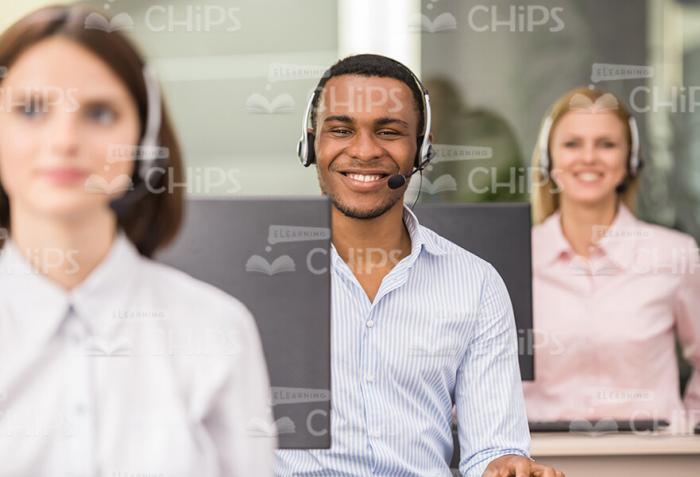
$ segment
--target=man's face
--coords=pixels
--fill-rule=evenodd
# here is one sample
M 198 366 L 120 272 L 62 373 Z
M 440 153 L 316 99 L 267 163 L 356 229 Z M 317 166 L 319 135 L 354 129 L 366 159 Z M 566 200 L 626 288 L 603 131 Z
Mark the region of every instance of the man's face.
M 393 78 L 344 75 L 331 78 L 324 87 L 316 114 L 315 149 L 318 175 L 321 188 L 336 208 L 349 217 L 363 219 L 378 217 L 401 202 L 406 186 L 393 190 L 388 187 L 387 181 L 390 175 L 411 173 L 417 151 L 417 133 L 419 114 L 411 89 L 404 83 Z

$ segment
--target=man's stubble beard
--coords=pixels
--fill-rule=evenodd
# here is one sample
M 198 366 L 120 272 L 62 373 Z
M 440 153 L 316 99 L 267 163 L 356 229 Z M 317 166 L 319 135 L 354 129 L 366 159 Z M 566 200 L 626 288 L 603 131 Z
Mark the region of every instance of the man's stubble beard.
M 403 197 L 403 193 L 389 194 L 384 202 L 373 209 L 366 211 L 358 210 L 354 208 L 349 204 L 343 203 L 336 195 L 329 192 L 321 173 L 317 167 L 317 173 L 320 187 L 323 194 L 327 196 L 335 208 L 347 217 L 355 219 L 366 220 L 376 218 L 382 215 L 394 207 Z M 387 190 L 392 191 L 387 186 Z

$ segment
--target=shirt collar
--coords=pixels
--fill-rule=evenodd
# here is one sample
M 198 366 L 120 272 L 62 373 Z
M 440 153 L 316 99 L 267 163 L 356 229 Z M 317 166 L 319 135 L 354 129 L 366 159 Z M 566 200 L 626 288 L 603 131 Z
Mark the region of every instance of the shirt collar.
M 431 255 L 443 255 L 447 253 L 446 249 L 438 240 L 438 236 L 433 232 L 421 225 L 414 213 L 408 206 L 404 205 L 404 209 L 403 220 L 411 239 L 412 247 L 411 255 L 418 255 L 423 248 Z
M 409 234 L 411 241 L 411 260 L 415 260 L 423 249 L 431 255 L 445 255 L 447 251 L 442 244 L 438 241 L 438 237 L 435 233 L 424 227 L 420 224 L 415 214 L 409 207 L 404 204 L 403 217 L 403 221 Z M 331 252 L 334 262 L 338 260 L 342 261 L 334 245 L 331 242 Z
M 107 255 L 82 283 L 70 291 L 66 291 L 35 269 L 11 240 L 6 241 L 0 253 L 0 289 L 8 292 L 6 296 L 13 315 L 20 320 L 26 320 L 25 325 L 43 328 L 44 332 L 55 331 L 60 322 L 66 314 L 69 306 L 73 307 L 78 316 L 89 322 L 107 314 L 113 315 L 114 311 L 107 308 L 108 304 L 118 303 L 119 296 L 124 296 L 134 284 L 137 272 L 136 268 L 142 259 L 134 246 L 121 231 L 115 238 Z
M 631 265 L 635 255 L 635 250 L 639 228 L 639 222 L 624 204 L 620 204 L 613 222 L 597 242 L 597 246 L 603 254 L 610 258 L 617 266 L 623 269 L 627 268 Z M 533 263 L 537 268 L 548 264 L 563 256 L 573 257 L 575 253 L 562 231 L 559 211 L 556 211 L 539 226 L 536 237 L 533 241 Z

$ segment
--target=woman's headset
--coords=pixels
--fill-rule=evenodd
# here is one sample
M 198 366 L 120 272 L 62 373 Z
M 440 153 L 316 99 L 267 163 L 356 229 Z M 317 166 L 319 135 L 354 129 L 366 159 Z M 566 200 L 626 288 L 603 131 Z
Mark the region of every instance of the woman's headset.
M 146 64 L 143 68 L 143 76 L 147 100 L 144 133 L 134 155 L 135 167 L 135 174 L 139 179 L 132 189 L 110 203 L 113 210 L 119 215 L 124 213 L 137 201 L 159 186 L 159 182 L 166 172 L 162 170 L 162 165 L 167 163 L 167 155 L 161 158 L 159 144 L 159 138 L 162 121 L 162 103 L 160 86 L 153 68 Z
M 138 157 L 141 161 L 138 169 L 140 177 L 145 181 L 149 177 L 149 172 L 159 157 L 159 138 L 162 120 L 162 115 L 161 93 L 159 84 L 154 70 L 147 64 L 143 69 L 144 82 L 147 96 L 147 108 L 144 134 L 141 140 L 138 152 Z
M 429 94 L 427 90 L 413 72 L 407 67 L 399 62 L 395 62 L 411 76 L 421 93 L 423 106 L 424 129 L 422 134 L 418 138 L 418 148 L 412 172 L 407 175 L 403 175 L 399 174 L 390 178 L 389 185 L 392 188 L 397 188 L 402 186 L 410 176 L 424 169 L 435 156 L 435 151 L 433 146 L 430 141 L 431 125 L 432 118 Z M 322 87 L 316 87 L 308 102 L 303 119 L 301 134 L 297 147 L 297 153 L 302 166 L 307 167 L 316 162 L 314 146 L 315 134 L 308 131 L 312 127 L 311 118 L 315 103 L 322 90 Z M 392 186 L 392 178 L 394 183 L 395 187 Z

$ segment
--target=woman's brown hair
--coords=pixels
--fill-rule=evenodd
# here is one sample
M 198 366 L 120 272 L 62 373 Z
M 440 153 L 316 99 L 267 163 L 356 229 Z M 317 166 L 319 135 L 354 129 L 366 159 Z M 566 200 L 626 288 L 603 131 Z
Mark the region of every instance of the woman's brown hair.
M 8 28 L 0 37 L 0 65 L 8 69 L 27 49 L 43 40 L 56 36 L 69 39 L 90 51 L 108 66 L 111 70 L 126 86 L 137 106 L 141 125 L 140 138 L 144 135 L 148 110 L 148 93 L 144 72 L 145 61 L 127 37 L 117 31 L 92 27 L 88 17 L 97 15 L 106 16 L 87 5 L 45 6 L 27 15 Z M 181 187 L 168 188 L 169 184 L 182 184 L 184 175 L 180 150 L 175 134 L 161 98 L 161 123 L 157 138 L 158 146 L 167 151 L 167 160 L 156 182 L 146 188 L 138 172 L 139 166 L 135 164 L 132 180 L 134 191 L 128 191 L 124 197 L 118 201 L 125 205 L 116 209 L 118 225 L 144 256 L 151 257 L 156 250 L 164 246 L 174 239 L 182 222 L 184 194 Z M 10 207 L 9 198 L 0 183 L 0 228 L 10 229 Z M 0 236 L 0 248 L 5 243 Z M 135 196 L 137 190 L 142 193 Z
M 553 132 L 561 118 L 570 111 L 583 107 L 597 105 L 614 113 L 625 125 L 628 144 L 631 149 L 632 134 L 630 130 L 629 121 L 631 114 L 621 101 L 610 93 L 599 89 L 592 89 L 585 87 L 580 87 L 569 91 L 559 98 L 552 107 L 550 112 L 543 120 L 540 130 L 540 138 L 546 123 L 550 122 L 549 129 L 549 137 L 544 139 L 549 141 Z M 542 167 L 540 146 L 539 140 L 534 149 L 531 165 L 532 169 L 532 180 L 531 199 L 533 218 L 533 224 L 539 224 L 559 209 L 559 195 L 558 188 L 552 179 L 551 174 Z M 618 188 L 619 199 L 624 204 L 634 213 L 636 206 L 636 198 L 640 180 L 638 172 L 633 178 L 629 173 L 629 169 L 622 187 Z

